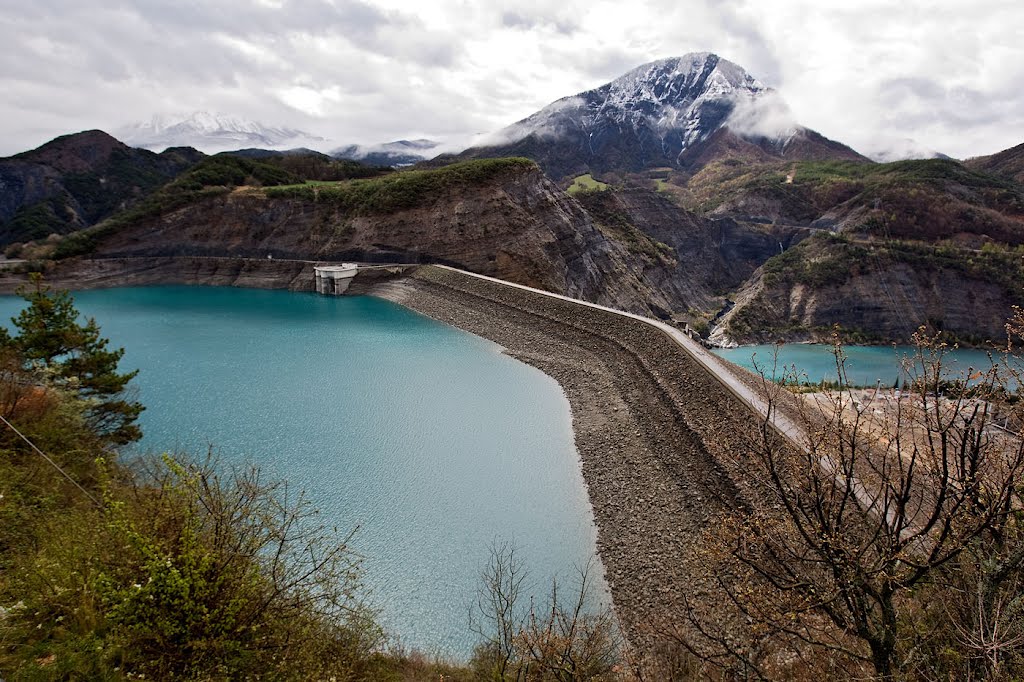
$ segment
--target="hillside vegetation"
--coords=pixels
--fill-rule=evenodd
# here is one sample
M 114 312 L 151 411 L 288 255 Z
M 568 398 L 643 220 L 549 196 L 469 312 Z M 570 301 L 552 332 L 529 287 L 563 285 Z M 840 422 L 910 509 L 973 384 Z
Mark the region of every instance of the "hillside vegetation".
M 270 198 L 298 199 L 326 204 L 353 215 L 385 214 L 412 208 L 436 201 L 451 189 L 481 186 L 514 172 L 536 167 L 535 163 L 525 158 L 508 158 L 467 161 L 431 170 L 406 170 L 370 179 L 358 179 L 338 184 L 318 184 L 308 183 L 269 188 L 264 193 Z
M 1011 244 L 1024 241 L 1024 188 L 1010 181 L 972 170 L 953 160 L 936 159 L 877 164 L 834 161 L 757 165 L 724 162 L 708 165 L 685 183 L 686 205 L 693 210 L 725 214 L 745 214 L 771 221 L 809 223 L 820 219 L 873 236 L 935 240 L 972 235 Z
M 972 158 L 965 161 L 965 165 L 974 170 L 990 173 L 1016 182 L 1024 185 L 1024 143 L 1014 147 L 992 155 Z
M 317 179 L 330 178 L 338 180 L 384 174 L 389 171 L 348 161 L 337 161 L 301 155 L 279 155 L 255 159 L 220 153 L 202 160 L 177 178 L 129 209 L 115 215 L 95 227 L 77 232 L 59 242 L 51 256 L 58 259 L 91 253 L 103 238 L 139 221 L 166 213 L 209 197 L 223 195 L 240 186 L 269 187 L 284 185 L 303 186 L 305 179 L 300 173 L 307 173 Z

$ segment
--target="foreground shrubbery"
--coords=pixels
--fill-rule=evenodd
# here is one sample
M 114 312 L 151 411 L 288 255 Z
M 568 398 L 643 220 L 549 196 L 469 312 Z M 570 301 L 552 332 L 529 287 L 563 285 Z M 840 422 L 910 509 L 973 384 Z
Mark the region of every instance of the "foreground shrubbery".
M 132 466 L 121 465 L 107 447 L 139 438 L 133 423 L 141 407 L 123 397 L 124 386 L 133 375 L 115 372 L 122 351 L 108 351 L 93 321 L 81 325 L 66 293 L 49 294 L 39 282 L 25 295 L 30 305 L 15 321 L 20 334 L 3 337 L 0 347 L 0 403 L 10 425 L 0 436 L 0 669 L 6 679 L 115 679 L 132 673 L 155 678 L 265 677 L 302 679 L 354 675 L 370 663 L 383 635 L 360 598 L 359 565 L 346 540 L 316 522 L 310 503 L 280 483 L 266 482 L 255 469 L 222 474 L 212 462 L 194 463 L 169 457 Z
M 758 495 L 708 529 L 709 567 L 731 558 L 737 570 L 719 577 L 720 588 L 750 627 L 742 644 L 712 615 L 695 610 L 688 614 L 690 628 L 677 638 L 698 655 L 730 675 L 806 679 L 953 680 L 1019 680 L 1024 672 L 1024 443 L 1012 430 L 1021 424 L 1020 403 L 1009 398 L 1021 383 L 1020 365 L 1010 360 L 972 368 L 951 382 L 945 344 L 920 332 L 915 338 L 916 352 L 903 367 L 912 379 L 901 389 L 850 390 L 841 346 L 835 347 L 839 384 L 821 393 L 795 398 L 768 380 L 771 366 L 764 368 L 762 390 L 770 413 L 783 412 L 798 428 L 789 432 L 790 442 L 769 427 L 729 464 L 735 475 L 756 483 Z M 1024 336 L 1024 317 L 1019 314 L 1008 326 L 1011 342 L 1001 350 L 1012 355 Z M 799 386 L 800 377 L 789 367 L 782 375 L 782 384 Z

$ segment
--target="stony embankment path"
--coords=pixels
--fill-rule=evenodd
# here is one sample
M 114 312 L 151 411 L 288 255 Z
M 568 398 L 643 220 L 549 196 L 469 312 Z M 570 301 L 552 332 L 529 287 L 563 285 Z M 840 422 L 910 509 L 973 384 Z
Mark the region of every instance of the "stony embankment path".
M 736 512 L 755 486 L 728 474 L 757 438 L 761 423 L 756 413 L 678 342 L 658 328 L 618 313 L 440 267 L 421 267 L 407 278 L 382 285 L 372 292 L 502 345 L 510 354 L 546 372 L 561 384 L 571 405 L 576 443 L 598 530 L 598 547 L 617 613 L 628 638 L 642 647 L 672 628 L 687 630 L 686 608 L 721 614 L 721 625 L 742 642 L 745 623 L 729 607 L 717 579 L 735 570 L 728 557 L 708 555 L 707 535 L 714 532 L 723 516 Z

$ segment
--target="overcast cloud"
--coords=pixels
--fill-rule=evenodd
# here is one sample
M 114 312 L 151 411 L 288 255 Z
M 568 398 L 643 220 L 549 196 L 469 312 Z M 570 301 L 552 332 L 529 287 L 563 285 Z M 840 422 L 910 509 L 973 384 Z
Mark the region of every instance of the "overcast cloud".
M 419 137 L 457 141 L 497 130 L 560 98 L 597 86 L 644 62 L 694 51 L 712 51 L 740 65 L 779 92 L 799 122 L 867 153 L 915 143 L 958 157 L 992 153 L 1024 142 L 1024 6 L 1016 0 L 901 2 L 866 0 L 854 3 L 817 0 L 722 2 L 715 0 L 557 0 L 527 0 L 508 5 L 460 0 L 146 0 L 120 4 L 102 0 L 0 0 L 0 155 L 29 149 L 59 134 L 92 128 L 112 131 L 156 114 L 205 110 L 251 118 L 267 125 L 297 128 L 332 140 L 331 146 Z

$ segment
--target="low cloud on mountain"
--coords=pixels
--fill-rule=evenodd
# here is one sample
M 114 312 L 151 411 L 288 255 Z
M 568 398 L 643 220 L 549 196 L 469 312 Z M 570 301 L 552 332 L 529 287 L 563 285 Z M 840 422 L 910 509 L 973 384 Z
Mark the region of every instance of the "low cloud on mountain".
M 730 129 L 741 135 L 752 137 L 763 137 L 771 139 L 786 138 L 796 130 L 797 123 L 792 111 L 788 105 L 776 91 L 767 91 L 756 97 L 739 96 L 736 100 L 735 108 L 726 123 Z

